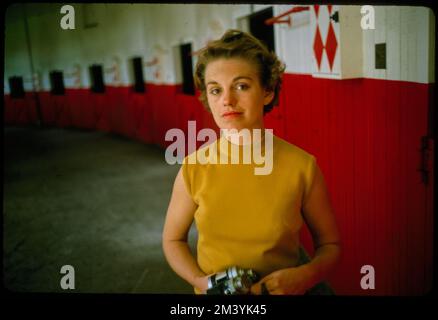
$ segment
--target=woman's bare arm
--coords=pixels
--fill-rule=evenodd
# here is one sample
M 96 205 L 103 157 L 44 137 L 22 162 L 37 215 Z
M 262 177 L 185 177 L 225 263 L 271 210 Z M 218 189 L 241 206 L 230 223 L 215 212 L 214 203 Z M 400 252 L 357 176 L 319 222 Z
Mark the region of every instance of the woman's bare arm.
M 271 294 L 303 294 L 309 289 L 319 282 L 325 279 L 329 273 L 335 266 L 340 256 L 340 242 L 339 235 L 333 211 L 329 199 L 328 193 L 323 176 L 318 166 L 316 172 L 311 190 L 303 206 L 303 216 L 311 232 L 316 250 L 313 258 L 309 263 L 295 267 L 278 270 L 266 276 L 250 288 L 253 294 L 262 294 L 262 285 Z
M 205 292 L 207 288 L 207 277 L 199 267 L 188 245 L 188 232 L 193 221 L 194 213 L 197 207 L 188 193 L 185 186 L 181 169 L 180 169 L 175 180 L 172 194 L 168 208 L 165 221 L 162 238 L 163 250 L 166 258 L 169 264 L 175 272 L 193 286 Z
M 319 282 L 327 277 L 329 273 L 337 263 L 340 257 L 340 237 L 329 195 L 322 172 L 317 165 L 312 188 L 303 208 L 303 215 L 307 225 L 312 235 L 315 251 L 314 257 L 306 266 L 310 270 L 313 275 L 315 283 Z

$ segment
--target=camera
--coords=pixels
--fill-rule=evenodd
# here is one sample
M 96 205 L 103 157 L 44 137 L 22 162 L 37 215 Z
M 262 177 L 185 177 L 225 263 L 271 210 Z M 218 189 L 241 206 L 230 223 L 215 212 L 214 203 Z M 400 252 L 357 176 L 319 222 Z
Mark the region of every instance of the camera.
M 244 294 L 248 294 L 253 283 L 257 282 L 259 277 L 252 269 L 245 269 L 234 266 L 228 268 L 224 271 L 217 273 L 213 275 L 208 278 L 208 285 L 207 294 L 232 295 Z

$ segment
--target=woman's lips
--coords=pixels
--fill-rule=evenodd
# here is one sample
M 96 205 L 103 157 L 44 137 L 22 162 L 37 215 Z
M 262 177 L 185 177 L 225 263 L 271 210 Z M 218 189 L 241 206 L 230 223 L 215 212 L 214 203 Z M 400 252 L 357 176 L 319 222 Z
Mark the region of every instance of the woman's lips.
M 231 117 L 238 116 L 242 114 L 242 112 L 239 112 L 233 111 L 231 112 L 226 112 L 221 116 L 226 117 Z

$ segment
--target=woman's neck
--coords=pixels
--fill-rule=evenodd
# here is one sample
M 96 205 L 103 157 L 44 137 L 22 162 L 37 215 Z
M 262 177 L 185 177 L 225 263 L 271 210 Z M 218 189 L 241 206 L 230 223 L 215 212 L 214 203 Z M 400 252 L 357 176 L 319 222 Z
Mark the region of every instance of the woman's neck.
M 264 142 L 265 136 L 265 128 L 254 128 L 250 129 L 248 128 L 239 130 L 235 129 L 221 129 L 221 135 L 231 143 L 242 146 L 254 144 L 260 144 Z

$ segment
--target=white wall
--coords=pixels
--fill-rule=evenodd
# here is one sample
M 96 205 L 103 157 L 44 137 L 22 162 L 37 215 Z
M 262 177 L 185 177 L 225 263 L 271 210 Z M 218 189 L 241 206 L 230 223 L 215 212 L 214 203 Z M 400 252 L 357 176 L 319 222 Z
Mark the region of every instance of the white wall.
M 156 59 L 158 64 L 144 68 L 147 82 L 167 84 L 179 83 L 181 79 L 178 62 L 178 45 L 190 41 L 195 52 L 210 40 L 218 37 L 228 29 L 237 27 L 237 19 L 264 8 L 269 5 L 165 4 L 72 4 L 75 9 L 76 30 L 63 30 L 60 26 L 60 4 L 35 4 L 26 4 L 35 72 L 42 74 L 43 90 L 50 90 L 49 72 L 56 69 L 63 70 L 67 87 L 76 87 L 74 73 L 80 65 L 80 87 L 89 87 L 88 67 L 95 63 L 104 64 L 106 82 L 112 85 L 127 85 L 131 82 L 129 59 L 140 55 L 145 63 Z M 363 31 L 364 77 L 371 78 L 412 81 L 425 83 L 434 82 L 433 66 L 434 60 L 434 16 L 430 9 L 420 7 L 376 6 L 376 29 Z M 286 73 L 312 74 L 313 40 L 310 35 L 309 11 L 293 15 L 293 25 L 274 24 L 276 51 L 287 67 Z M 6 18 L 4 91 L 8 92 L 8 77 L 19 74 L 29 80 L 31 76 L 28 52 L 26 46 L 22 5 L 12 5 L 7 9 Z M 387 70 L 374 70 L 374 43 L 387 42 Z M 84 28 L 85 9 L 99 25 L 93 28 Z M 293 5 L 275 5 L 274 16 L 289 10 Z M 121 77 L 116 81 L 111 70 L 117 64 Z M 26 89 L 31 90 L 30 82 L 26 81 Z
M 31 72 L 28 52 L 26 42 L 25 28 L 22 18 L 22 11 L 17 5 L 8 7 L 5 16 L 5 62 L 4 66 L 5 70 L 4 77 L 4 92 L 8 95 L 9 89 L 8 78 L 12 76 L 24 76 L 30 78 Z
M 433 41 L 435 36 L 434 26 L 435 22 L 432 10 L 424 7 L 378 6 L 374 6 L 376 19 L 375 30 L 363 30 L 363 73 L 365 78 L 410 81 L 424 83 L 434 82 L 434 58 L 435 50 Z M 310 31 L 311 25 L 309 11 L 293 14 L 291 27 L 284 24 L 275 24 L 275 29 L 278 55 L 285 61 L 287 67 L 286 72 L 312 74 L 313 39 Z M 375 69 L 375 56 L 374 49 L 375 43 L 386 42 L 387 52 L 387 70 L 382 70 Z M 282 5 L 276 7 L 275 14 L 280 14 L 290 9 L 293 5 Z
M 429 8 L 422 7 L 375 6 L 376 24 L 375 30 L 366 30 L 363 32 L 364 44 L 364 77 L 371 78 L 408 81 L 426 83 L 434 82 L 434 56 L 435 52 L 434 43 L 430 41 L 430 37 L 434 38 L 434 25 L 435 23 L 433 13 Z M 386 42 L 387 52 L 387 70 L 376 70 L 374 67 L 375 62 L 374 55 L 374 44 L 383 42 Z
M 166 83 L 175 83 L 180 81 L 176 71 L 177 67 L 174 57 L 174 47 L 187 42 L 192 43 L 192 50 L 195 51 L 206 45 L 208 41 L 220 37 L 227 29 L 236 27 L 236 22 L 233 15 L 246 9 L 247 5 L 222 5 L 177 4 L 173 5 L 147 5 L 153 12 L 151 20 L 146 21 L 147 26 L 145 30 L 150 33 L 148 49 L 146 55 L 151 61 L 153 57 L 158 56 L 162 63 L 162 71 L 165 75 L 160 79 L 156 80 L 148 69 L 147 81 L 158 83 L 162 81 Z M 196 62 L 196 56 L 193 60 L 193 66 Z M 147 68 L 152 70 L 155 68 Z
M 284 61 L 286 65 L 286 73 L 309 74 L 312 72 L 313 38 L 311 41 L 310 16 L 310 12 L 306 11 L 292 14 L 292 25 L 290 26 L 286 24 L 274 24 L 274 30 L 276 47 L 276 51 L 282 61 Z M 274 7 L 274 15 L 277 16 L 287 11 L 292 8 L 292 5 L 279 5 Z
M 72 4 L 75 9 L 75 30 L 62 30 L 59 23 L 62 16 L 60 12 L 61 5 L 51 5 L 27 4 L 26 9 L 30 13 L 28 19 L 35 72 L 43 74 L 43 90 L 49 90 L 49 71 L 56 69 L 64 70 L 66 87 L 74 86 L 74 78 L 68 76 L 76 70 L 77 65 L 81 66 L 81 87 L 89 87 L 88 65 L 99 63 L 104 64 L 106 82 L 115 85 L 126 85 L 130 83 L 129 59 L 135 56 L 142 56 L 145 64 L 158 57 L 159 64 L 145 68 L 146 82 L 172 84 L 180 81 L 177 76 L 174 53 L 174 47 L 186 42 L 191 42 L 194 51 L 198 50 L 210 40 L 218 37 L 227 29 L 236 27 L 235 14 L 248 11 L 249 5 L 154 4 Z M 21 5 L 15 5 L 8 13 L 11 18 L 7 21 L 5 81 L 13 74 L 31 76 L 25 40 L 24 21 L 21 11 Z M 84 10 L 86 6 L 99 26 L 92 28 L 84 28 Z M 116 61 L 120 61 L 120 82 L 114 82 L 114 75 L 110 72 Z M 156 78 L 157 70 L 160 76 Z

